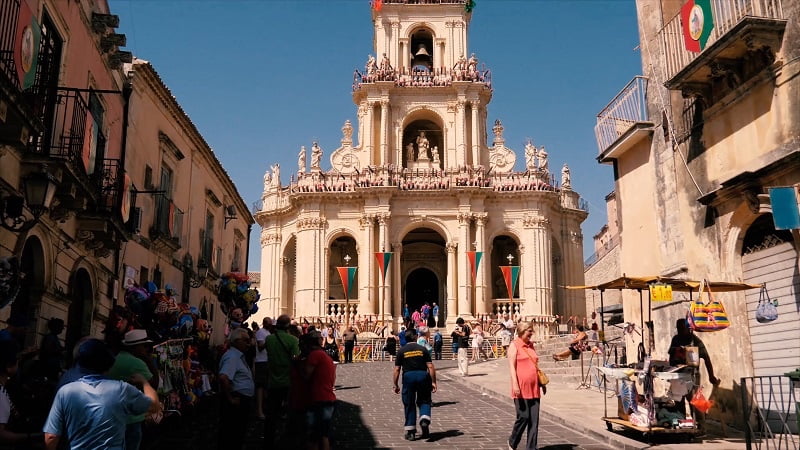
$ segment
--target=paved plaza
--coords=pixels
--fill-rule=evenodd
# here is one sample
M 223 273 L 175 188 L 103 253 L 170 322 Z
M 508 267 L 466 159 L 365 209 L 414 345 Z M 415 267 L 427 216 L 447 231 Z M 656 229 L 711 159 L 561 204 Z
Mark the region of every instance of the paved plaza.
M 469 449 L 507 449 L 506 443 L 514 417 L 514 409 L 510 398 L 503 401 L 481 393 L 467 386 L 459 379 L 443 374 L 439 377 L 438 392 L 433 395 L 433 419 L 430 439 L 410 442 L 403 439 L 402 408 L 400 397 L 392 392 L 392 362 L 375 362 L 360 364 L 338 365 L 337 370 L 337 397 L 339 401 L 335 423 L 336 448 L 347 449 L 412 449 L 432 448 Z M 569 429 L 563 425 L 542 417 L 540 422 L 539 448 L 548 450 L 565 449 L 608 449 L 608 444 Z M 455 361 L 436 361 L 437 370 L 455 367 Z

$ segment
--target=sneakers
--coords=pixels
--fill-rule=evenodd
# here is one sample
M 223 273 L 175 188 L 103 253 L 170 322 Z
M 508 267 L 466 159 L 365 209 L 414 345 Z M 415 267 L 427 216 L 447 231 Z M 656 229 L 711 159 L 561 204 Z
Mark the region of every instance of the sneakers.
M 423 439 L 427 439 L 430 435 L 429 431 L 430 421 L 426 419 L 424 419 L 420 421 L 421 433 L 421 438 Z
M 409 441 L 413 441 L 416 439 L 415 432 L 413 431 L 406 431 L 405 436 L 404 434 L 404 439 Z

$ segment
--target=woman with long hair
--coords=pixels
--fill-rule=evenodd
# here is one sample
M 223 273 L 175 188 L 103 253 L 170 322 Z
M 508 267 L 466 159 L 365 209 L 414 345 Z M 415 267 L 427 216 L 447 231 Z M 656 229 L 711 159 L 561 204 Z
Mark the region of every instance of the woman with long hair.
M 546 387 L 539 384 L 538 373 L 538 355 L 531 340 L 533 334 L 533 330 L 529 322 L 520 322 L 517 326 L 517 337 L 510 345 L 508 349 L 508 358 L 510 370 L 512 396 L 516 411 L 516 417 L 508 443 L 508 449 L 515 450 L 521 441 L 523 432 L 527 429 L 526 449 L 537 449 L 537 444 L 540 401 L 541 394 L 546 394 Z

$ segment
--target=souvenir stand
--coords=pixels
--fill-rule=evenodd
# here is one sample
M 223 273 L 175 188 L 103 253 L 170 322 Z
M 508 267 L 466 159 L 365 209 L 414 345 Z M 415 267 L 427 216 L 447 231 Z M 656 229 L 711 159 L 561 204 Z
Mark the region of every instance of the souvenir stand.
M 698 433 L 693 410 L 690 417 L 670 417 L 669 398 L 660 397 L 656 399 L 654 387 L 655 379 L 667 380 L 677 386 L 681 385 L 688 386 L 688 390 L 685 394 L 675 393 L 683 399 L 699 378 L 698 366 L 684 365 L 672 367 L 662 361 L 651 361 L 651 346 L 653 341 L 652 307 L 653 295 L 671 295 L 671 291 L 689 292 L 689 306 L 693 301 L 692 296 L 695 291 L 699 291 L 703 282 L 699 281 L 654 276 L 648 277 L 623 277 L 593 286 L 566 286 L 567 289 L 598 290 L 600 294 L 601 328 L 599 339 L 605 344 L 605 323 L 603 319 L 604 291 L 612 289 L 638 291 L 639 297 L 641 340 L 636 365 L 618 367 L 616 363 L 610 367 L 599 368 L 603 378 L 603 388 L 606 389 L 609 378 L 616 380 L 620 399 L 616 416 L 609 416 L 607 396 L 604 396 L 604 414 L 601 419 L 606 422 L 608 430 L 612 431 L 614 425 L 638 431 L 648 436 L 664 433 L 674 433 L 692 435 Z M 720 282 L 706 281 L 706 285 L 714 292 L 738 291 L 762 287 L 760 285 L 730 282 Z M 645 346 L 645 310 L 648 316 L 650 345 Z M 634 375 L 638 377 L 643 387 L 643 391 L 637 395 L 634 382 L 629 381 Z M 640 395 L 645 399 L 641 406 L 637 400 Z M 647 291 L 647 305 L 644 304 L 644 291 Z M 685 415 L 685 411 L 671 414 Z

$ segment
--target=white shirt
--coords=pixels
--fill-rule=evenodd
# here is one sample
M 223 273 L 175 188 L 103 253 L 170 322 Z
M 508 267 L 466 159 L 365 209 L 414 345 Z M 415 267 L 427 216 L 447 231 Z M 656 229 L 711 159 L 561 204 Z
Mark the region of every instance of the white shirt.
M 259 345 L 263 345 L 267 337 L 271 334 L 266 328 L 262 327 L 255 333 L 255 339 Z M 268 357 L 266 349 L 260 350 L 257 347 L 254 361 L 258 363 L 259 362 L 268 362 Z

